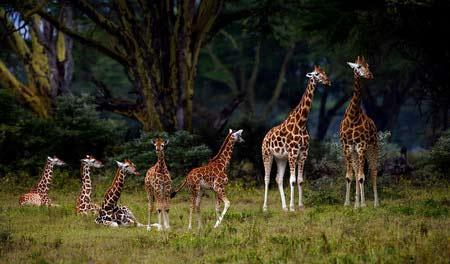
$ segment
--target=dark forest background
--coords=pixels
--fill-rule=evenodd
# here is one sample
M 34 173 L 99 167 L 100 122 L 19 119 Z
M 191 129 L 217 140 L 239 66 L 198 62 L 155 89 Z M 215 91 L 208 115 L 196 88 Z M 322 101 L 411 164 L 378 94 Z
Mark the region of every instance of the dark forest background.
M 46 156 L 55 155 L 68 162 L 70 170 L 77 171 L 79 159 L 86 154 L 93 154 L 111 166 L 114 159 L 131 158 L 143 172 L 154 163 L 155 157 L 150 141 L 152 137 L 163 136 L 171 139 L 166 156 L 174 178 L 182 177 L 189 169 L 202 163 L 218 149 L 229 128 L 243 129 L 246 143 L 236 148 L 231 176 L 249 183 L 259 183 L 262 173 L 260 145 L 265 134 L 271 127 L 281 122 L 298 103 L 306 86 L 305 74 L 318 65 L 325 69 L 332 82 L 331 87 L 317 87 L 308 125 L 313 141 L 306 171 L 307 178 L 336 177 L 342 174 L 337 132 L 343 114 L 352 94 L 353 73 L 346 63 L 361 55 L 366 57 L 375 78 L 365 83 L 363 90 L 363 107 L 382 133 L 384 150 L 380 163 L 380 173 L 407 174 L 412 171 L 422 179 L 432 176 L 448 178 L 450 155 L 449 113 L 450 86 L 449 0 L 381 0 L 367 1 L 337 0 L 291 1 L 211 0 L 207 1 L 77 0 L 31 1 L 0 1 L 0 177 L 17 177 L 18 171 L 37 177 Z

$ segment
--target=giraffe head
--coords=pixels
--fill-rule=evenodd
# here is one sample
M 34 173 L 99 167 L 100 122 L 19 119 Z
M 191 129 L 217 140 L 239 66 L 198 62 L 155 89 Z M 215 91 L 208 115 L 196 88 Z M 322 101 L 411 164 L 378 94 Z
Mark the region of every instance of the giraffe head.
M 125 171 L 127 173 L 136 175 L 140 175 L 141 174 L 137 171 L 136 167 L 130 160 L 126 159 L 125 159 L 123 163 L 118 161 L 116 161 L 118 165 L 119 169 Z
M 360 77 L 367 79 L 373 79 L 373 76 L 370 70 L 369 71 L 369 66 L 364 57 L 359 55 L 354 63 L 350 62 L 347 62 L 348 65 L 353 69 L 355 74 Z
M 88 165 L 90 167 L 98 168 L 103 167 L 103 166 L 102 162 L 96 159 L 93 156 L 89 155 L 85 155 L 87 156 L 83 159 L 81 159 L 81 162 L 84 164 Z
M 161 138 L 156 138 L 151 141 L 155 148 L 157 154 L 162 153 L 164 151 L 165 147 L 169 142 L 169 140 L 165 140 Z
M 231 134 L 231 138 L 236 142 L 239 143 L 244 142 L 244 138 L 243 140 L 242 135 L 243 130 L 241 129 L 237 131 L 232 132 L 234 131 L 231 129 L 229 129 L 229 134 Z
M 49 164 L 54 165 L 61 166 L 67 164 L 55 156 L 52 157 L 48 157 L 47 159 L 49 163 Z
M 331 85 L 331 83 L 327 75 L 324 70 L 319 67 L 321 66 L 314 66 L 314 71 L 311 72 L 306 74 L 306 78 L 307 76 L 312 82 L 317 83 L 321 83 L 325 85 Z

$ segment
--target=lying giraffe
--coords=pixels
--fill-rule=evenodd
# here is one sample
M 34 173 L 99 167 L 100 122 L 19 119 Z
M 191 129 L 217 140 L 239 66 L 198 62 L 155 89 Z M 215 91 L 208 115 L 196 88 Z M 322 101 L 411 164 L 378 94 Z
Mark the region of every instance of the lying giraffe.
M 230 203 L 225 193 L 225 186 L 227 185 L 228 181 L 226 170 L 230 162 L 233 149 L 236 142 L 243 142 L 242 135 L 243 130 L 233 132 L 231 128 L 224 142 L 219 151 L 207 164 L 195 169 L 191 170 L 186 178 L 176 191 L 171 194 L 172 198 L 187 184 L 190 194 L 191 204 L 189 218 L 189 224 L 188 229 L 192 229 L 192 216 L 194 209 L 197 214 L 198 227 L 201 227 L 200 205 L 200 201 L 202 194 L 202 189 L 212 189 L 216 194 L 216 205 L 215 207 L 217 219 L 214 228 L 218 227 L 227 211 L 230 205 Z M 220 208 L 222 201 L 224 204 L 224 209 L 220 215 Z
M 289 162 L 290 176 L 290 187 L 291 191 L 290 202 L 290 211 L 294 211 L 294 186 L 296 179 L 296 174 L 295 170 L 297 165 L 298 171 L 297 181 L 299 196 L 299 208 L 303 210 L 302 189 L 304 164 L 308 154 L 309 140 L 309 136 L 306 125 L 312 102 L 315 89 L 317 83 L 321 83 L 325 85 L 330 85 L 330 82 L 325 72 L 319 67 L 315 65 L 314 71 L 305 75 L 309 78 L 308 85 L 298 105 L 289 115 L 286 120 L 279 125 L 272 128 L 266 135 L 263 140 L 262 147 L 262 153 L 265 172 L 265 189 L 263 211 L 267 211 L 267 201 L 272 163 L 274 158 L 277 165 L 277 174 L 276 178 L 281 198 L 282 209 L 287 212 L 283 183 L 284 175 L 287 161 Z
M 81 171 L 82 185 L 82 189 L 77 199 L 76 210 L 77 214 L 87 214 L 91 212 L 97 212 L 101 208 L 96 204 L 91 202 L 91 194 L 92 190 L 90 174 L 90 167 L 98 168 L 103 167 L 103 164 L 92 156 L 86 155 L 85 159 L 81 159 Z
M 66 164 L 55 156 L 53 157 L 47 157 L 47 161 L 41 178 L 37 184 L 27 193 L 22 195 L 19 199 L 19 203 L 21 206 L 26 205 L 34 205 L 39 206 L 43 205 L 48 206 L 59 206 L 51 203 L 51 199 L 48 196 L 49 188 L 51 184 L 53 173 L 54 166 L 61 166 Z
M 111 186 L 107 191 L 104 197 L 104 200 L 99 210 L 99 214 L 95 221 L 97 224 L 101 224 L 106 225 L 111 227 L 126 226 L 130 226 L 134 225 L 139 227 L 143 225 L 138 222 L 132 213 L 127 207 L 119 205 L 117 203 L 120 197 L 126 175 L 126 174 L 130 174 L 139 175 L 139 173 L 136 169 L 135 165 L 129 160 L 126 160 L 122 163 L 117 161 L 118 167 L 115 177 Z
M 148 222 L 147 229 L 150 230 L 151 228 L 150 216 L 154 206 L 153 204 L 156 199 L 156 208 L 158 215 L 158 225 L 157 223 L 158 230 L 165 229 L 170 229 L 169 218 L 169 205 L 171 190 L 171 178 L 164 159 L 164 149 L 168 142 L 160 138 L 157 138 L 151 142 L 154 144 L 158 159 L 156 164 L 150 168 L 147 172 L 145 180 L 145 188 L 148 195 Z
M 372 181 L 374 196 L 374 208 L 379 205 L 376 182 L 377 178 L 378 142 L 376 126 L 372 119 L 365 114 L 361 107 L 361 79 L 373 79 L 373 76 L 369 69 L 369 66 L 363 57 L 358 56 L 355 63 L 347 62 L 354 72 L 354 89 L 352 98 L 349 105 L 346 110 L 340 126 L 340 138 L 346 162 L 346 187 L 345 206 L 350 205 L 350 191 L 352 179 L 355 173 L 356 180 L 355 208 L 365 206 L 364 187 L 365 176 L 364 175 L 364 167 L 365 159 L 367 156 Z

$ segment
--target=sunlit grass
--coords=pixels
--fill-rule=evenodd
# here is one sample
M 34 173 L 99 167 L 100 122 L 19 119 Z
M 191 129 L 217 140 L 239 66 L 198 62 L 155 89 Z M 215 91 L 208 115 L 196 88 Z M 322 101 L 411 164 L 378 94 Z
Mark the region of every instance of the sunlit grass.
M 424 189 L 419 189 L 407 183 L 395 188 L 384 188 L 380 191 L 382 207 L 374 209 L 369 195 L 368 207 L 359 210 L 343 207 L 340 199 L 343 194 L 341 187 L 334 191 L 330 186 L 320 190 L 311 186 L 306 190 L 306 209 L 302 212 L 286 213 L 281 211 L 278 192 L 271 187 L 268 214 L 261 211 L 263 189 L 245 189 L 238 185 L 229 186 L 231 207 L 219 229 L 212 229 L 215 220 L 213 194 L 202 198 L 203 229 L 187 232 L 188 198 L 185 190 L 173 200 L 170 215 L 172 230 L 168 233 L 148 231 L 144 228 L 129 228 L 113 229 L 95 225 L 93 216 L 83 217 L 75 215 L 74 207 L 77 189 L 68 187 L 63 191 L 51 190 L 51 197 L 60 207 L 52 208 L 18 207 L 18 197 L 23 188 L 17 189 L 3 185 L 0 194 L 0 261 L 4 263 L 15 263 L 34 262 L 43 263 L 66 262 L 85 263 L 92 260 L 96 263 L 184 262 L 227 263 L 233 262 L 248 263 L 268 262 L 357 263 L 365 262 L 398 263 L 412 262 L 421 263 L 448 263 L 450 259 L 450 201 L 448 185 Z M 140 222 L 147 223 L 145 190 L 125 189 L 121 200 L 122 204 L 129 206 Z M 94 198 L 98 203 L 107 184 L 98 184 Z M 156 222 L 156 215 L 153 215 L 152 222 Z

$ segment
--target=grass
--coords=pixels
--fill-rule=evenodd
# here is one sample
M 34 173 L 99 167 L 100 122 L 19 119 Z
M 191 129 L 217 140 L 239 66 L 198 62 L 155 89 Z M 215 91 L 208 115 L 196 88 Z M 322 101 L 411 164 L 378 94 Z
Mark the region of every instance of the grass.
M 380 189 L 381 207 L 374 209 L 369 195 L 368 207 L 356 210 L 342 206 L 344 193 L 341 187 L 336 190 L 331 187 L 320 188 L 310 185 L 305 192 L 306 209 L 302 212 L 286 213 L 281 211 L 277 188 L 270 188 L 269 213 L 262 213 L 263 189 L 245 189 L 239 184 L 230 185 L 228 191 L 232 206 L 219 229 L 211 229 L 215 219 L 213 195 L 202 199 L 203 230 L 187 231 L 188 199 L 186 192 L 182 191 L 173 201 L 170 216 L 172 231 L 167 233 L 147 230 L 143 228 L 130 228 L 112 229 L 94 224 L 94 216 L 83 217 L 73 214 L 77 187 L 53 188 L 50 195 L 61 207 L 52 208 L 18 207 L 18 197 L 25 189 L 3 183 L 0 192 L 0 262 L 5 263 L 155 263 L 159 262 L 180 263 L 228 263 L 232 262 L 245 263 L 362 263 L 450 263 L 450 209 L 449 184 L 437 187 L 417 188 L 407 182 L 393 188 Z M 125 189 L 121 198 L 122 204 L 128 205 L 140 222 L 146 222 L 146 197 L 143 189 Z M 106 184 L 98 184 L 94 200 L 99 201 Z M 337 186 L 343 185 L 343 181 L 336 181 Z M 156 221 L 155 215 L 152 222 Z

